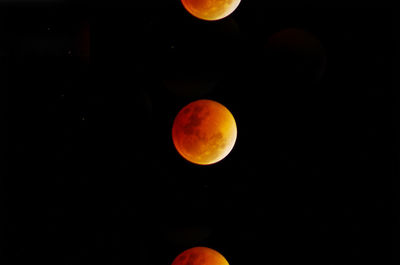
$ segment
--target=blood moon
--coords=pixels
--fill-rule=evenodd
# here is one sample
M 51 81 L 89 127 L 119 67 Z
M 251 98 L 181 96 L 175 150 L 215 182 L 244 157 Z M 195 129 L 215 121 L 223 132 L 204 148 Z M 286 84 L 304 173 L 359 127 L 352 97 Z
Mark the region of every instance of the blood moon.
M 230 265 L 227 261 L 220 253 L 215 250 L 205 247 L 195 247 L 184 251 L 175 258 L 172 265 L 190 265 L 188 264 L 195 265 Z
M 194 16 L 200 19 L 213 21 L 214 20 L 218 20 L 228 16 L 237 8 L 240 3 L 240 0 L 181 0 L 183 5 L 188 12 Z
M 209 165 L 218 162 L 227 156 L 233 148 L 237 137 L 237 131 L 235 119 L 229 110 L 225 106 L 215 101 L 206 99 L 202 99 L 190 103 L 183 108 L 177 115 L 173 123 L 172 132 L 173 143 L 180 155 L 190 162 L 201 165 Z

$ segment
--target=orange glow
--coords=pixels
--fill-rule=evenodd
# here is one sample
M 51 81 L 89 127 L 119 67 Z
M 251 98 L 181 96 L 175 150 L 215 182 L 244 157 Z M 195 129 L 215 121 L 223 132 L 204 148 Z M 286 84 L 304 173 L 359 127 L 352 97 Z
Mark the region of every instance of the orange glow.
M 200 19 L 207 20 L 218 20 L 228 16 L 237 8 L 240 3 L 240 0 L 181 0 L 186 10 L 194 16 Z
M 205 247 L 194 247 L 183 252 L 176 257 L 172 264 L 173 265 L 225 265 L 229 265 L 226 259 L 218 252 L 212 249 Z
M 236 122 L 233 116 L 227 108 L 218 102 L 210 100 L 197 100 L 187 105 L 179 112 L 174 121 L 172 131 L 172 136 L 174 144 L 177 150 L 184 158 L 193 163 L 201 165 L 208 165 L 218 162 L 227 156 L 233 148 L 236 140 L 237 134 Z

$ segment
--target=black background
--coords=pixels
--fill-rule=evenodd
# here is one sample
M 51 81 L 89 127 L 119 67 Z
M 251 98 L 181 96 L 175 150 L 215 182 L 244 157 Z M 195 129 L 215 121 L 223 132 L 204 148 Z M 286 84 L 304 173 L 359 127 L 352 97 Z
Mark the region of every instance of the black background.
M 0 46 L 1 66 L 2 107 L 6 114 L 6 148 L 7 174 L 1 176 L 1 218 L 3 223 L 0 236 L 2 264 L 170 264 L 176 255 L 187 248 L 199 245 L 213 248 L 221 252 L 231 264 L 383 264 L 393 262 L 396 226 L 394 199 L 395 147 L 394 112 L 396 104 L 392 83 L 393 31 L 391 9 L 374 6 L 287 1 L 278 3 L 244 0 L 230 17 L 216 22 L 201 21 L 188 14 L 177 0 L 143 2 L 139 1 L 83 4 L 60 2 L 2 3 L 0 20 L 1 40 Z M 182 159 L 175 150 L 171 138 L 171 128 L 174 117 L 183 106 L 198 98 L 214 99 L 228 107 L 235 117 L 238 128 L 238 138 L 232 153 L 221 162 L 210 166 L 197 166 Z M 327 67 L 321 80 L 315 83 L 274 67 L 265 55 L 265 43 L 274 32 L 293 27 L 307 30 L 319 38 L 326 51 Z M 219 77 L 215 87 L 201 95 L 179 95 L 166 88 L 163 79 L 170 78 Z M 166 235 L 181 228 L 194 226 L 209 230 L 208 236 L 177 243 Z

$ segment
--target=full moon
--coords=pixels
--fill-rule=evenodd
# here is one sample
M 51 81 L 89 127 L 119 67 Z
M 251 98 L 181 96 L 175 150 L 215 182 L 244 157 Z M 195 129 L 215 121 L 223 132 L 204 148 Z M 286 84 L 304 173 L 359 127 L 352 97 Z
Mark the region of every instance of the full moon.
M 178 255 L 173 261 L 172 265 L 204 265 L 229 265 L 226 259 L 218 252 L 212 249 L 205 247 L 195 247 L 187 250 Z
M 190 162 L 201 165 L 208 165 L 216 163 L 225 158 L 232 150 L 236 141 L 237 135 L 237 131 L 235 119 L 229 110 L 224 106 L 216 101 L 205 99 L 201 99 L 193 102 L 185 106 L 177 115 L 173 123 L 172 134 L 173 142 L 180 155 Z
M 188 12 L 194 16 L 200 19 L 213 21 L 214 20 L 218 20 L 226 17 L 233 13 L 240 3 L 240 0 L 181 0 L 183 5 Z

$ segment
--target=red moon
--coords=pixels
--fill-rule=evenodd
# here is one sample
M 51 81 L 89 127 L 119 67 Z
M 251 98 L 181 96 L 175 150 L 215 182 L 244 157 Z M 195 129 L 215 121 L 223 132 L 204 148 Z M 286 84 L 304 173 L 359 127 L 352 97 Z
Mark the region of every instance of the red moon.
M 194 247 L 183 252 L 176 257 L 171 265 L 229 265 L 226 259 L 218 252 L 212 249 L 205 247 Z
M 194 16 L 200 19 L 213 21 L 214 20 L 218 20 L 226 17 L 230 15 L 237 8 L 240 3 L 240 0 L 181 0 L 183 5 L 188 12 Z
M 185 106 L 177 115 L 174 121 L 172 129 L 172 134 L 173 142 L 180 155 L 190 162 L 201 165 L 208 165 L 216 163 L 225 158 L 232 150 L 236 141 L 237 135 L 237 131 L 235 119 L 229 110 L 221 104 L 213 100 L 201 99 L 193 102 Z

